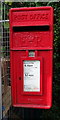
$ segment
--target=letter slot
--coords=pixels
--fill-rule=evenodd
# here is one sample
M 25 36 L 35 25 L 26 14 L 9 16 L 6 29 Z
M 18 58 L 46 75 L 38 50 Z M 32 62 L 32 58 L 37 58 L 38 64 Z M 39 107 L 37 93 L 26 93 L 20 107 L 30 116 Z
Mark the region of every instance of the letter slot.
M 16 32 L 29 31 L 48 31 L 50 27 L 49 25 L 44 25 L 42 26 L 15 26 L 13 27 L 13 31 Z

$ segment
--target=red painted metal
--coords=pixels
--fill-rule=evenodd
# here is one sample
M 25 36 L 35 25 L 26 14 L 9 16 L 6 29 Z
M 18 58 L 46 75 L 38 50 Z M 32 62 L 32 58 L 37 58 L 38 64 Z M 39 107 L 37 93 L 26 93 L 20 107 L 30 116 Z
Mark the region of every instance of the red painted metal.
M 11 79 L 12 97 L 12 105 L 16 107 L 23 107 L 36 108 L 40 108 L 49 109 L 52 105 L 52 77 L 53 67 L 52 69 L 53 63 L 53 8 L 51 7 L 34 7 L 30 8 L 14 8 L 10 9 L 10 55 L 11 75 Z M 37 61 L 36 60 L 40 61 L 40 91 L 35 92 L 29 91 L 24 91 L 24 79 L 23 74 L 24 76 L 23 61 L 25 60 L 29 61 L 33 60 Z M 30 57 L 29 55 L 29 51 L 34 51 L 35 55 Z

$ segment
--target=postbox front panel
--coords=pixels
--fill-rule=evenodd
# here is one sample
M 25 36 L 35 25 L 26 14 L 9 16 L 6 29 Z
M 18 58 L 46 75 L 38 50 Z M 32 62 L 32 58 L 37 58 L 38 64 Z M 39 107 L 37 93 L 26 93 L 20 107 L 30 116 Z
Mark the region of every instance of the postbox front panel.
M 52 103 L 52 65 L 53 47 L 53 9 L 50 7 L 40 7 L 38 8 L 29 8 L 11 9 L 10 12 L 10 47 L 11 73 L 11 77 L 12 95 L 12 103 L 14 106 L 39 108 L 43 108 L 47 109 L 51 107 Z
M 32 48 L 33 49 L 33 47 L 35 47 L 39 49 L 40 48 L 44 49 L 44 48 L 48 48 L 48 49 L 52 47 L 52 41 L 51 42 L 49 42 L 51 38 L 51 36 L 48 30 L 43 32 L 42 31 L 38 31 L 38 32 L 34 30 L 34 31 L 32 31 L 32 27 L 31 27 L 31 31 L 30 32 L 25 32 L 23 31 L 23 32 L 16 32 L 13 34 L 13 39 L 14 41 L 13 41 L 13 48 L 16 48 L 16 49 L 20 47 L 22 49 L 24 46 L 25 48 L 29 48 L 30 47 L 30 50 Z M 24 28 L 23 28 L 24 29 Z M 31 31 L 32 31 L 32 32 Z M 24 35 L 24 36 L 23 35 Z M 43 37 L 44 36 L 44 37 Z M 19 44 L 20 43 L 20 44 Z

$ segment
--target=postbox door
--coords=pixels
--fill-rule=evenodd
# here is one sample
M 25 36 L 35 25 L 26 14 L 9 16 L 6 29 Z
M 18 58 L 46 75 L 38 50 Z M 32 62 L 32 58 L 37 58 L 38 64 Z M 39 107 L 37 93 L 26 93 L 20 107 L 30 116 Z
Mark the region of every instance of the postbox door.
M 16 104 L 17 102 L 17 106 L 22 104 L 23 106 L 26 105 L 28 106 L 28 104 L 33 104 L 33 106 L 38 104 L 39 105 L 43 104 L 43 106 L 47 106 L 47 103 L 50 107 L 51 105 L 51 93 L 47 91 L 53 90 L 52 89 L 52 80 L 51 82 L 52 70 L 51 68 L 52 64 L 52 52 L 50 51 L 37 51 L 37 53 L 35 53 L 39 56 L 37 57 L 38 56 L 34 57 L 27 57 L 27 52 L 25 51 L 21 51 L 15 52 L 15 51 L 11 53 L 12 55 L 12 57 L 14 62 L 13 63 L 13 82 L 14 80 L 13 87 L 14 91 L 13 95 L 14 97 L 12 98 L 16 98 L 12 101 L 15 101 L 12 103 Z M 36 71 L 38 73 L 35 75 L 39 75 L 37 76 L 35 76 L 35 80 L 32 78 L 34 78 L 33 76 L 31 79 L 31 76 L 29 77 L 26 76 L 25 78 L 26 71 L 27 70 L 28 75 L 29 73 L 31 74 L 29 75 L 34 75 Z M 36 69 L 35 72 L 33 67 L 30 66 L 30 69 L 29 67 L 25 68 L 25 64 L 26 66 L 29 65 L 27 66 L 34 64 L 35 66 L 35 62 L 36 62 L 36 66 L 34 67 L 38 67 L 36 68 L 35 69 Z M 37 90 L 33 90 L 35 89 L 31 87 L 34 87 L 35 84 L 36 86 L 39 89 Z M 33 74 L 32 74 L 31 70 L 33 70 Z M 27 86 L 27 88 L 24 87 L 24 85 Z M 34 81 L 36 82 L 35 83 L 31 83 L 31 82 L 35 82 Z M 30 88 L 28 88 L 29 85 Z M 37 83 L 36 81 L 37 79 Z

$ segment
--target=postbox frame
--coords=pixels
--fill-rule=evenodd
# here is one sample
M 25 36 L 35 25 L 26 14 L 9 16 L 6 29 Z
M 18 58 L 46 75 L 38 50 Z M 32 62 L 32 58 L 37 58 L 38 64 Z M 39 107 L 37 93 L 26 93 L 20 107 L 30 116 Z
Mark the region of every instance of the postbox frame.
M 10 73 L 11 73 L 11 88 L 13 89 L 11 91 L 12 92 L 12 104 L 13 104 L 13 106 L 15 106 L 15 107 L 28 107 L 28 108 L 44 108 L 44 109 L 48 109 L 51 108 L 52 105 L 52 76 L 53 76 L 53 8 L 49 6 L 47 7 L 12 8 L 12 9 L 10 9 L 10 59 L 11 61 L 10 62 L 11 64 L 10 65 L 11 65 L 11 70 Z M 27 26 L 28 27 L 28 26 L 39 26 L 40 23 L 40 26 L 45 26 L 45 25 L 49 26 L 50 44 L 46 46 L 43 47 L 43 46 L 38 46 L 38 47 L 34 46 L 34 47 L 30 47 L 29 45 L 28 47 L 24 46 L 22 48 L 21 46 L 14 46 L 14 44 L 13 44 L 13 39 L 15 39 L 13 37 L 14 36 L 14 33 L 15 31 L 14 30 L 16 26 L 18 28 L 19 26 L 23 28 L 23 27 L 26 27 Z M 20 62 L 20 64 L 21 65 L 20 67 L 22 72 L 21 72 L 21 75 L 23 80 L 23 62 L 24 60 L 34 60 L 35 59 L 35 60 L 40 60 L 41 63 L 41 72 L 43 72 L 41 73 L 41 81 L 40 81 L 40 84 L 41 84 L 41 92 L 39 93 L 38 92 L 34 92 L 32 93 L 32 92 L 29 93 L 29 92 L 23 92 L 22 88 L 23 89 L 23 81 L 21 82 L 22 84 L 21 85 L 22 85 L 22 87 L 21 86 L 19 88 L 21 87 L 21 93 L 19 93 L 20 92 L 20 90 L 18 90 L 18 86 L 20 82 L 20 80 L 18 80 L 18 77 L 16 72 L 18 68 L 16 69 L 17 66 L 18 65 L 18 61 Z M 33 11 L 36 12 L 36 11 L 40 11 L 41 10 L 41 11 L 45 11 L 46 10 L 46 11 L 50 11 L 50 13 L 48 13 L 50 17 L 50 21 L 44 23 L 44 21 L 38 21 L 38 22 L 34 21 L 30 23 L 29 21 L 28 24 L 25 22 L 23 23 L 23 22 L 20 22 L 18 21 L 17 22 L 16 21 L 14 22 L 12 18 L 14 14 L 14 12 L 16 13 L 17 12 L 18 13 L 18 12 L 30 12 L 30 11 L 33 12 Z M 28 56 L 28 52 L 29 50 L 34 50 L 35 51 L 35 56 L 34 57 L 30 57 Z M 49 60 L 50 61 L 50 63 L 48 61 L 49 65 L 47 65 L 46 58 L 49 52 L 50 57 L 48 57 L 48 60 L 50 58 L 51 59 L 51 61 Z M 22 57 L 22 56 L 20 56 L 20 55 L 22 51 L 26 51 L 26 53 L 24 53 L 24 55 L 27 55 Z M 24 103 L 24 101 L 22 101 L 23 98 L 25 99 L 25 95 L 27 98 L 26 100 L 27 101 L 28 98 L 28 102 L 26 102 Z M 48 70 L 47 72 L 45 72 L 45 67 L 50 66 L 51 65 L 51 68 L 49 68 L 49 70 L 46 68 L 46 70 Z M 49 70 L 50 70 L 51 73 L 49 74 L 50 75 L 48 80 L 46 80 L 48 78 L 47 72 L 49 73 Z M 29 101 L 29 95 L 30 97 L 32 96 L 32 99 Z M 20 51 L 21 51 L 19 54 L 19 57 L 17 57 L 18 54 L 17 53 Z M 17 60 L 17 62 L 14 68 L 14 64 L 16 61 Z M 46 51 L 42 54 L 43 51 Z M 35 100 L 35 101 L 32 102 L 32 100 Z M 47 83 L 45 83 L 45 79 Z M 43 44 L 46 44 L 46 43 L 43 43 Z M 17 59 L 20 59 L 20 60 L 17 60 Z M 39 100 L 40 100 L 40 103 L 39 103 Z M 13 69 L 15 68 L 16 70 Z M 17 57 L 17 59 L 15 57 Z M 44 62 L 46 62 L 46 64 Z M 50 86 L 48 87 L 48 85 Z M 17 96 L 18 94 L 19 96 Z M 36 101 L 35 98 L 36 98 Z M 30 101 L 31 101 L 31 104 Z M 39 52 L 41 52 L 39 53 Z M 44 54 L 46 54 L 44 55 Z M 13 61 L 13 60 L 15 60 Z M 46 75 L 45 74 L 46 73 Z M 48 80 L 50 80 L 48 81 Z M 17 82 L 17 81 L 19 81 Z M 43 84 L 45 84 L 43 85 Z M 46 84 L 48 84 L 46 85 Z M 48 92 L 50 92 L 48 93 Z M 20 95 L 22 95 L 20 96 Z M 39 95 L 41 95 L 39 96 Z M 34 96 L 34 98 L 33 97 Z M 13 14 L 12 13 L 13 13 Z M 17 32 L 17 31 L 16 31 Z M 45 41 L 46 42 L 46 41 Z M 47 53 L 47 54 L 46 53 Z M 16 55 L 15 54 L 16 54 Z M 39 56 L 38 56 L 39 55 Z M 13 74 L 12 74 L 13 73 Z M 44 77 L 45 77 L 45 78 Z M 15 79 L 14 79 L 15 78 Z M 18 83 L 18 84 L 17 83 Z M 47 88 L 46 87 L 47 87 Z M 19 91 L 19 92 L 18 92 Z M 20 95 L 19 94 L 20 94 Z M 22 97 L 22 98 L 21 98 Z M 37 99 L 38 98 L 38 99 Z M 21 99 L 21 100 L 20 100 Z M 37 101 L 37 102 L 36 102 Z

